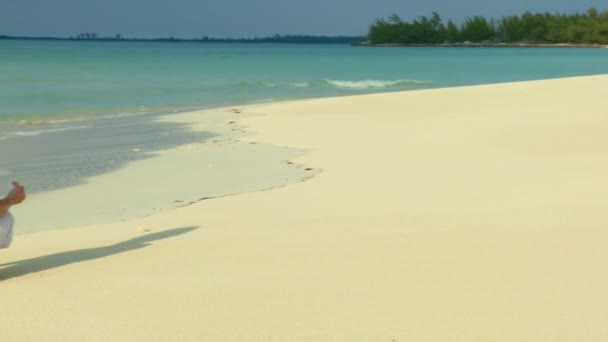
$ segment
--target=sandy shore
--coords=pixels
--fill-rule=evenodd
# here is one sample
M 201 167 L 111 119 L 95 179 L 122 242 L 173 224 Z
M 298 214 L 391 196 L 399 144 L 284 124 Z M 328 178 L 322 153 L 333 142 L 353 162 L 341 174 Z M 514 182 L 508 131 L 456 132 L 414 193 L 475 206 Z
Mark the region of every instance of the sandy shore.
M 0 337 L 2 341 L 600 341 L 608 340 L 608 275 L 603 269 L 608 260 L 608 155 L 607 76 L 553 80 L 289 102 L 241 108 L 242 114 L 221 109 L 228 120 L 255 134 L 239 138 L 243 145 L 291 148 L 309 153 L 289 156 L 290 164 L 278 157 L 270 163 L 307 172 L 317 176 L 279 188 L 212 199 L 119 222 L 19 235 L 10 249 L 0 251 L 1 302 Z M 148 181 L 151 169 L 196 188 L 214 183 L 205 177 L 202 166 L 181 155 L 183 147 L 133 165 L 108 176 L 114 190 L 103 199 L 110 202 L 135 185 L 158 189 L 149 196 L 172 201 L 180 198 L 171 187 Z M 55 200 L 87 202 L 100 193 L 69 189 L 53 194 Z M 171 118 L 197 124 L 208 112 L 193 112 Z M 22 225 L 29 203 L 13 211 Z M 277 179 L 278 169 L 271 169 L 262 178 Z M 58 210 L 56 218 L 70 215 Z

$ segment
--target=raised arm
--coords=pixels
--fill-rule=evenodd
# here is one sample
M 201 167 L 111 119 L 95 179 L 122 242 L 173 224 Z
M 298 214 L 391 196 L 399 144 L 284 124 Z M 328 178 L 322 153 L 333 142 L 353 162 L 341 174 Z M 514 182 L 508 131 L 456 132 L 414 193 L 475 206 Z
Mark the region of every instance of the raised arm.
M 18 204 L 24 201 L 26 197 L 25 188 L 17 182 L 13 182 L 13 189 L 7 194 L 5 198 L 0 199 L 0 217 L 4 216 L 9 210 L 12 205 Z

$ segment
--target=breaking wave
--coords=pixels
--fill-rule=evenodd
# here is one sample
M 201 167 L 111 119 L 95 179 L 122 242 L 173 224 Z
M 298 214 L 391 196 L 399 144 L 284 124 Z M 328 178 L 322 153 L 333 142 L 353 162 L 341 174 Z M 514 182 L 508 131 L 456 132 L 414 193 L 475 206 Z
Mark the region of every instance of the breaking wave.
M 404 79 L 400 80 L 363 80 L 357 81 L 335 80 L 328 79 L 323 81 L 329 85 L 340 88 L 347 89 L 365 90 L 368 89 L 379 89 L 402 86 L 418 86 L 426 84 L 432 83 L 432 81 L 415 80 L 408 80 Z
M 291 82 L 293 83 L 288 83 L 288 86 L 296 88 L 306 88 L 310 86 L 311 85 L 307 82 Z
M 278 88 L 300 88 L 323 87 L 330 87 L 348 90 L 369 90 L 389 88 L 397 88 L 420 87 L 432 83 L 432 81 L 420 80 L 410 80 L 406 79 L 394 80 L 360 80 L 354 81 L 330 79 L 323 79 L 323 80 L 288 82 L 251 81 L 240 81 L 237 86 L 241 88 L 259 89 Z

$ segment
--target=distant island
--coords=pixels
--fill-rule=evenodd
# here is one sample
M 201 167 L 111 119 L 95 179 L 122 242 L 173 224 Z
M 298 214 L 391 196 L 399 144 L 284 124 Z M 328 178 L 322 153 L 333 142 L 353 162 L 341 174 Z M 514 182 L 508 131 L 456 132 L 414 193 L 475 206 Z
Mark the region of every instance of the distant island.
M 495 47 L 545 47 L 552 46 L 575 47 L 590 47 L 608 45 L 608 10 L 600 13 L 594 8 L 589 8 L 585 14 L 566 15 L 543 13 L 534 14 L 527 12 L 520 16 L 516 15 L 489 20 L 481 16 L 468 17 L 463 24 L 459 26 L 449 19 L 446 25 L 438 13 L 434 13 L 429 17 L 422 16 L 411 22 L 403 21 L 398 15 L 394 14 L 385 19 L 379 19 L 370 26 L 367 42 L 352 44 L 360 46 L 482 46 Z
M 34 37 L 12 36 L 6 36 L 0 35 L 0 39 L 9 40 L 47 40 L 70 41 L 121 41 L 144 42 L 164 42 L 175 43 L 186 42 L 219 43 L 281 43 L 304 44 L 352 44 L 364 41 L 368 38 L 364 36 L 325 36 L 303 35 L 275 35 L 270 37 L 254 38 L 214 38 L 205 36 L 197 39 L 187 39 L 171 37 L 165 38 L 133 38 L 125 37 L 120 34 L 114 36 L 106 37 L 100 36 L 95 33 L 82 33 L 71 37 Z
M 267 37 L 243 38 L 217 38 L 205 36 L 198 38 L 188 39 L 171 37 L 165 38 L 147 38 L 125 37 L 120 34 L 112 36 L 101 36 L 96 33 L 82 33 L 69 37 L 32 37 L 0 35 L 0 40 L 48 40 L 71 41 L 120 41 L 143 42 L 161 42 L 178 43 L 182 42 L 209 43 L 279 43 L 302 44 L 349 44 L 355 46 L 428 46 L 451 47 L 608 47 L 608 11 L 599 12 L 594 8 L 589 8 L 586 13 L 573 15 L 527 12 L 523 14 L 489 19 L 482 16 L 467 17 L 462 25 L 456 25 L 451 19 L 445 23 L 440 15 L 434 11 L 430 17 L 422 16 L 410 22 L 404 20 L 397 14 L 378 19 L 370 26 L 367 36 L 276 35 Z

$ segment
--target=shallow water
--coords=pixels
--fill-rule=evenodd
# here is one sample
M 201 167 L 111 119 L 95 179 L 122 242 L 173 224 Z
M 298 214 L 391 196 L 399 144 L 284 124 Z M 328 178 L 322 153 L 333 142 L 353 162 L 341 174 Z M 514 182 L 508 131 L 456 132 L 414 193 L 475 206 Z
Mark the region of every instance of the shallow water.
M 341 45 L 233 44 L 53 41 L 0 41 L 0 184 L 7 184 L 13 178 L 22 180 L 33 193 L 80 184 L 92 176 L 115 170 L 129 162 L 149 157 L 153 151 L 210 138 L 214 132 L 191 132 L 183 125 L 155 122 L 158 114 L 192 109 L 277 100 L 422 89 L 608 73 L 608 49 L 552 49 L 422 48 L 359 48 Z

